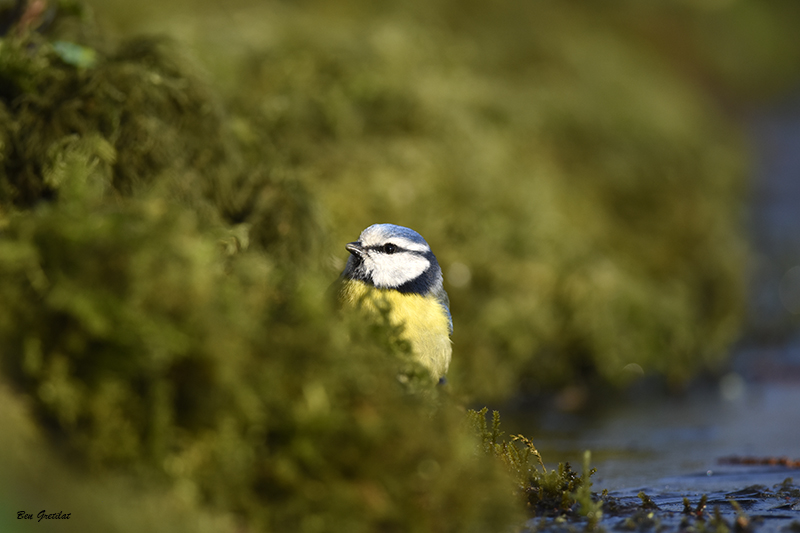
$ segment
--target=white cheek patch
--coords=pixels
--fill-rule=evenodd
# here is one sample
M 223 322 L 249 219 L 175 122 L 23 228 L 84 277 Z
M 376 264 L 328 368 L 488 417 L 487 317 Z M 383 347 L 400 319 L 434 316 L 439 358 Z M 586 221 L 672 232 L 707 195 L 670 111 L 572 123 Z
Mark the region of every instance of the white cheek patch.
M 367 265 L 373 280 L 375 286 L 381 288 L 394 288 L 399 286 L 418 277 L 430 267 L 430 262 L 424 257 L 416 254 L 408 253 L 401 253 L 397 254 L 380 254 L 370 255 L 369 260 Z

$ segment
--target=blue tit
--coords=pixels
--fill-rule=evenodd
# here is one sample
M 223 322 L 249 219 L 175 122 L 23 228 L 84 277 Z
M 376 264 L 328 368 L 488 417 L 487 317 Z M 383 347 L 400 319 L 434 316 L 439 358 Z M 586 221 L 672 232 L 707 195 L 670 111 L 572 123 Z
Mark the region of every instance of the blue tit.
M 444 289 L 441 269 L 428 244 L 421 235 L 412 229 L 391 224 L 376 224 L 364 229 L 357 242 L 347 243 L 346 248 L 351 254 L 342 273 L 339 295 L 344 307 L 359 308 L 369 313 L 380 314 L 380 309 L 388 307 L 388 319 L 392 325 L 402 327 L 402 337 L 409 342 L 414 355 L 432 374 L 442 384 L 451 359 L 452 349 L 450 337 L 453 328 L 448 296 Z

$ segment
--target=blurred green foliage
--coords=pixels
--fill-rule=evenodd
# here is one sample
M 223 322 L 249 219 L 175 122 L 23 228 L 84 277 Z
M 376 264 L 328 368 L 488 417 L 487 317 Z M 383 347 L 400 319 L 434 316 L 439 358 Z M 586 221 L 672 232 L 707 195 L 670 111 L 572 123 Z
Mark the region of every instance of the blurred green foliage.
M 661 375 L 675 386 L 721 362 L 738 329 L 742 312 L 745 247 L 741 232 L 743 181 L 746 160 L 743 140 L 710 95 L 670 65 L 670 57 L 630 28 L 635 13 L 644 32 L 659 13 L 675 24 L 702 23 L 707 12 L 667 2 L 646 9 L 619 2 L 605 9 L 563 4 L 504 2 L 489 7 L 479 3 L 413 2 L 378 7 L 355 1 L 334 5 L 325 1 L 298 5 L 237 3 L 223 16 L 208 4 L 208 17 L 172 26 L 167 19 L 150 22 L 150 26 L 182 33 L 205 60 L 230 98 L 234 133 L 247 142 L 253 131 L 268 131 L 269 141 L 253 147 L 277 169 L 300 177 L 320 204 L 334 244 L 351 241 L 369 223 L 392 222 L 413 227 L 425 235 L 440 259 L 456 316 L 451 380 L 478 397 L 504 396 L 517 389 L 550 390 L 575 383 L 623 385 L 642 375 Z M 334 277 L 346 254 L 334 247 Z
M 165 495 L 160 505 L 208 511 L 207 530 L 326 531 L 496 531 L 518 522 L 522 507 L 508 471 L 476 455 L 474 439 L 449 399 L 398 385 L 396 372 L 415 373 L 402 349 L 332 311 L 325 291 L 344 263 L 343 244 L 374 222 L 392 222 L 416 228 L 432 245 L 443 268 L 456 323 L 450 386 L 471 398 L 505 397 L 520 390 L 553 390 L 574 383 L 623 385 L 643 372 L 678 384 L 719 363 L 736 336 L 741 310 L 745 252 L 740 223 L 745 158 L 743 141 L 713 96 L 736 100 L 756 89 L 742 82 L 757 63 L 766 84 L 789 78 L 779 61 L 761 65 L 771 46 L 782 47 L 795 10 L 781 1 L 745 8 L 742 2 L 658 2 L 646 7 L 619 0 L 604 10 L 579 3 L 465 2 L 245 2 L 218 3 L 92 2 L 102 22 L 98 30 L 84 4 L 64 0 L 55 23 L 40 32 L 12 32 L 0 39 L 0 363 L 4 382 L 14 385 L 11 426 L 51 443 L 95 477 L 111 471 L 137 473 Z M 723 35 L 746 35 L 745 10 L 752 9 L 773 38 L 734 69 L 721 52 L 699 38 L 710 23 Z M 676 27 L 696 36 L 677 52 L 665 44 Z M 42 469 L 8 471 L 2 485 L 48 474 Z M 577 494 L 583 479 L 564 471 L 573 484 L 557 494 Z M 31 461 L 36 446 L 8 445 Z M 704 90 L 705 75 L 722 91 Z M 140 36 L 154 30 L 172 38 Z
M 61 63 L 57 52 L 36 34 L 2 41 L 4 167 L 0 248 L 0 348 L 3 375 L 22 395 L 42 434 L 79 468 L 98 476 L 115 471 L 139 474 L 178 507 L 205 508 L 225 518 L 220 527 L 273 531 L 484 530 L 513 523 L 522 513 L 505 472 L 489 462 L 478 461 L 462 413 L 449 406 L 432 410 L 430 394 L 408 394 L 394 376 L 409 366 L 409 358 L 385 341 L 337 318 L 325 295 L 331 280 L 314 266 L 315 243 L 322 241 L 304 187 L 284 176 L 272 175 L 250 157 L 247 150 L 219 135 L 225 115 L 182 61 L 175 45 L 159 40 L 140 39 L 86 71 Z M 21 78 L 3 64 L 22 64 L 29 74 Z M 3 483 L 34 485 L 42 481 L 4 478 Z M 30 496 L 22 507 L 40 507 L 44 502 Z M 93 516 L 75 516 L 85 531 Z M 125 529 L 125 512 L 119 512 L 117 528 Z M 93 497 L 102 502 L 101 480 Z

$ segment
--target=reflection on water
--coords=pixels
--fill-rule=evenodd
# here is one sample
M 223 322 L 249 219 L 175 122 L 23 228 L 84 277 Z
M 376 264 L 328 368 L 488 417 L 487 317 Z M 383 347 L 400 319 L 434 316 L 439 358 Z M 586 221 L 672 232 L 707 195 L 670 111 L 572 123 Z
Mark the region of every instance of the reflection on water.
M 749 321 L 751 333 L 769 339 L 785 335 L 787 331 L 797 330 L 800 323 L 797 316 L 800 311 L 800 97 L 763 113 L 753 121 L 752 134 L 757 157 L 751 191 L 751 233 L 756 256 L 752 284 L 752 296 Z
M 541 428 L 544 438 L 534 437 L 535 443 L 545 458 L 558 461 L 567 460 L 579 465 L 583 449 L 592 449 L 594 466 L 599 469 L 594 481 L 596 487 L 614 490 L 657 485 L 663 478 L 686 475 L 730 470 L 717 462 L 721 457 L 746 455 L 800 457 L 800 383 L 770 383 L 748 383 L 741 394 L 733 400 L 727 399 L 723 390 L 698 392 L 686 398 L 647 402 L 626 406 L 595 419 L 581 421 L 582 429 L 573 431 L 561 426 L 560 435 Z

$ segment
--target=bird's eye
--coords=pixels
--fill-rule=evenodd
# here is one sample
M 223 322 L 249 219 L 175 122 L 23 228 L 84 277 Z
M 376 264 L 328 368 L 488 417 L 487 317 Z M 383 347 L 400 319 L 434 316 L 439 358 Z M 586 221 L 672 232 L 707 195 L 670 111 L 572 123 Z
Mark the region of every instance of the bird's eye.
M 397 246 L 391 243 L 388 243 L 383 246 L 383 249 L 384 253 L 388 254 L 392 254 L 396 252 L 398 248 Z

